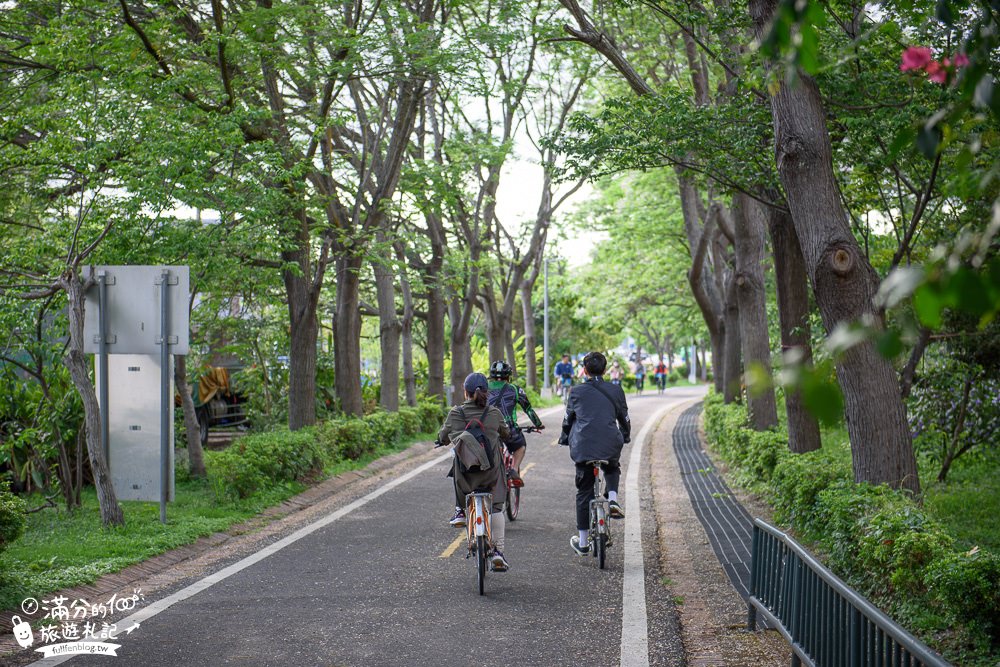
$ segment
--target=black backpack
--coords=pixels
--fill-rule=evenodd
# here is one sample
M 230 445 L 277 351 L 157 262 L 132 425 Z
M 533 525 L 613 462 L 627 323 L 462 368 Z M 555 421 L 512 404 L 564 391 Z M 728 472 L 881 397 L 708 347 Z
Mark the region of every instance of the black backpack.
M 491 468 L 492 469 L 496 464 L 494 456 L 493 448 L 485 433 L 485 428 L 482 421 L 486 416 L 490 407 L 488 404 L 478 419 L 468 420 L 464 412 L 464 408 L 459 407 L 459 413 L 461 417 L 466 423 L 465 431 L 469 432 L 480 444 L 484 449 Z M 479 466 L 471 466 L 469 470 L 478 470 Z

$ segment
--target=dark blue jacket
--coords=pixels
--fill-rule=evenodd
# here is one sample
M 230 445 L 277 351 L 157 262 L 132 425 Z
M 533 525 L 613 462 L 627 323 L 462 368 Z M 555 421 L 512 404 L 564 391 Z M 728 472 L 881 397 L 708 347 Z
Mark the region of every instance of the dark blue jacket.
M 631 426 L 624 392 L 621 386 L 604 382 L 603 378 L 589 378 L 583 383 L 572 388 L 569 394 L 559 444 L 569 445 L 572 460 L 577 463 L 593 460 L 604 460 L 619 459 L 624 443 L 629 442 Z

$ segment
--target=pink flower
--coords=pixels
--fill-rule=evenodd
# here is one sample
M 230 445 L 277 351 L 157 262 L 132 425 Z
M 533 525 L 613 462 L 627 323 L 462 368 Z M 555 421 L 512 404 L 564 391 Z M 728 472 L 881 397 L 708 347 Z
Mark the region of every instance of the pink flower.
M 946 83 L 948 78 L 947 63 L 943 65 L 935 61 L 931 61 L 924 68 L 928 76 L 929 80 L 935 83 L 942 84 Z
M 932 61 L 932 53 L 930 48 L 926 47 L 915 47 L 908 47 L 902 54 L 902 62 L 900 66 L 901 71 L 914 71 L 923 69 L 929 65 Z
M 957 68 L 964 67 L 969 64 L 969 60 L 966 54 L 962 53 L 957 53 L 954 57 L 954 66 Z

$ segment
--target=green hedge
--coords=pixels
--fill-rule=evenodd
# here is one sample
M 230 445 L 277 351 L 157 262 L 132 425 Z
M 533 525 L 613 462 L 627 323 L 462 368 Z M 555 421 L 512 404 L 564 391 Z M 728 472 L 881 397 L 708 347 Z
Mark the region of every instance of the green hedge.
M 404 407 L 393 413 L 379 411 L 360 418 L 343 417 L 327 421 L 312 427 L 293 432 L 286 428 L 242 437 L 226 450 L 206 452 L 206 464 L 213 489 L 219 498 L 245 498 L 277 485 L 316 478 L 324 469 L 341 461 L 356 460 L 393 446 L 419 433 L 435 431 L 443 420 L 444 411 L 439 402 L 424 398 L 416 407 Z
M 787 447 L 786 431 L 756 432 L 749 429 L 745 407 L 726 404 L 714 393 L 705 400 L 704 427 L 710 444 L 733 469 L 737 482 L 763 493 L 773 505 L 777 521 L 791 526 L 824 554 L 829 567 L 847 582 L 955 661 L 970 665 L 995 665 L 1000 651 L 1000 556 L 977 549 L 967 552 L 956 551 L 953 540 L 909 495 L 883 486 L 853 483 L 849 450 L 834 443 L 807 454 L 792 454 Z
M 21 536 L 26 524 L 26 504 L 24 500 L 10 492 L 8 483 L 0 483 L 0 553 Z

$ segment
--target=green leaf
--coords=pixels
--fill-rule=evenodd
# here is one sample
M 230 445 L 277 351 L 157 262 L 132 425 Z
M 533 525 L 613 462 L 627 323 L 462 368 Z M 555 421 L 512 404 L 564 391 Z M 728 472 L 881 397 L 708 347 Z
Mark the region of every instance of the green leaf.
M 901 153 L 912 145 L 916 137 L 917 131 L 912 127 L 905 127 L 898 132 L 890 147 L 890 157 L 894 159 L 898 158 Z
M 922 154 L 929 159 L 933 159 L 936 155 L 942 136 L 941 130 L 935 125 L 926 125 L 921 127 L 917 135 L 917 145 Z
M 828 426 L 836 425 L 843 417 L 843 398 L 839 386 L 827 375 L 822 376 L 813 371 L 806 379 L 802 388 L 803 401 L 808 409 L 819 421 Z
M 890 330 L 885 332 L 877 339 L 876 344 L 879 354 L 885 358 L 890 360 L 895 358 L 901 354 L 903 350 L 903 345 L 899 331 L 895 330 Z
M 935 16 L 943 23 L 950 26 L 954 24 L 954 15 L 951 6 L 950 0 L 938 0 L 938 1 L 935 11 Z
M 947 299 L 949 303 L 953 303 L 961 310 L 978 318 L 987 313 L 992 307 L 988 295 L 987 287 L 973 271 L 966 267 L 960 267 L 948 282 L 947 291 Z
M 944 302 L 938 294 L 933 286 L 926 284 L 920 287 L 915 291 L 913 301 L 914 309 L 919 319 L 924 326 L 932 329 L 936 329 L 940 327 L 942 322 L 942 311 L 944 306 Z

